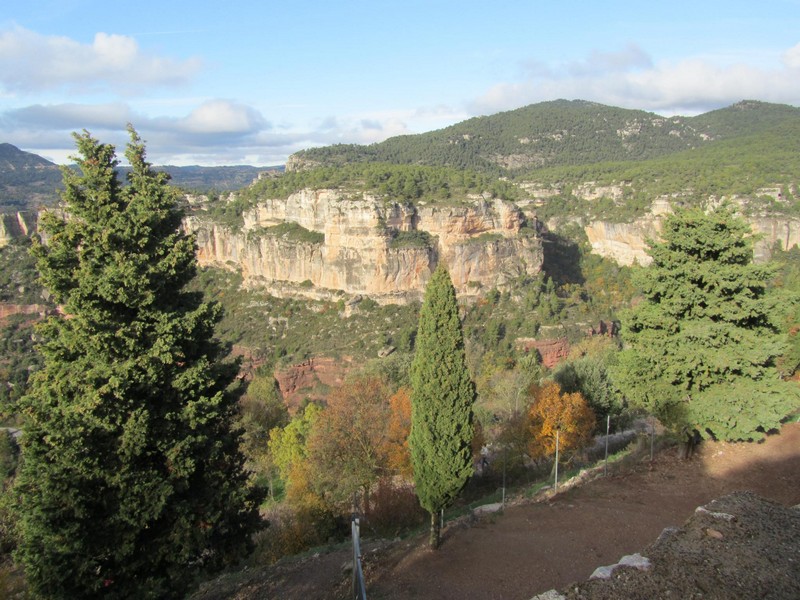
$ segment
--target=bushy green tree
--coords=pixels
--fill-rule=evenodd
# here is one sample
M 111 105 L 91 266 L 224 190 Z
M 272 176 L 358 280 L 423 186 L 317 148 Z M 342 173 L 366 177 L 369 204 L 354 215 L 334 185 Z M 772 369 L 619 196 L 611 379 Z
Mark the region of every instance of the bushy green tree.
M 752 264 L 752 244 L 747 224 L 723 210 L 706 214 L 696 208 L 676 213 L 665 221 L 661 242 L 652 244 L 649 253 L 653 260 L 650 266 L 639 271 L 635 280 L 644 297 L 643 301 L 622 317 L 622 334 L 627 346 L 621 353 L 618 367 L 614 370 L 616 381 L 630 400 L 651 410 L 675 428 L 728 440 L 750 440 L 760 438 L 800 403 L 797 385 L 780 380 L 774 362 L 785 347 L 775 317 L 781 313 L 772 304 L 765 290 L 771 271 L 765 266 Z
M 473 405 L 475 398 L 475 388 L 468 371 L 455 291 L 449 274 L 443 266 L 439 266 L 428 283 L 420 313 L 415 355 L 411 369 L 412 397 L 412 422 L 409 440 L 416 491 L 421 504 L 431 515 L 431 546 L 436 549 L 439 544 L 439 511 L 448 506 L 463 487 L 473 471 L 471 445 L 473 434 Z
M 268 445 L 273 461 L 290 492 L 296 491 L 298 495 L 304 494 L 308 485 L 308 451 L 307 444 L 310 433 L 322 410 L 318 404 L 310 403 L 305 408 L 302 413 L 296 415 L 283 427 L 275 427 L 270 431 Z
M 612 382 L 609 373 L 609 369 L 616 359 L 617 347 L 613 339 L 606 337 L 589 338 L 574 348 L 578 352 L 571 352 L 569 359 L 556 366 L 551 376 L 565 394 L 579 392 L 586 400 L 597 417 L 600 429 L 605 432 L 605 417 L 611 414 L 614 428 L 626 424 L 626 418 L 620 418 L 626 407 L 621 395 Z
M 236 428 L 236 396 L 229 391 L 237 366 L 220 362 L 222 348 L 212 336 L 221 311 L 183 288 L 195 273 L 194 239 L 183 233 L 174 190 L 167 185 L 167 175 L 152 171 L 139 136 L 133 130 L 125 155 L 132 168 L 126 186 L 117 179 L 115 147 L 99 143 L 86 132 L 75 136 L 80 156 L 76 157 L 78 170 L 64 169 L 64 213 L 49 212 L 40 224 L 48 242 L 34 246 L 40 277 L 66 315 L 47 319 L 39 329 L 44 367 L 32 377 L 30 392 L 19 404 L 23 416 L 22 461 L 16 483 L 20 559 L 33 594 L 48 598 L 182 598 L 200 570 L 220 568 L 244 555 L 259 524 L 256 493 L 248 487 Z
M 247 387 L 247 392 L 239 399 L 239 409 L 240 413 L 239 424 L 242 430 L 241 449 L 246 458 L 246 467 L 260 481 L 268 483 L 270 497 L 274 496 L 273 484 L 276 471 L 268 445 L 270 431 L 276 427 L 281 427 L 289 422 L 289 414 L 274 378 L 270 372 L 258 372 Z

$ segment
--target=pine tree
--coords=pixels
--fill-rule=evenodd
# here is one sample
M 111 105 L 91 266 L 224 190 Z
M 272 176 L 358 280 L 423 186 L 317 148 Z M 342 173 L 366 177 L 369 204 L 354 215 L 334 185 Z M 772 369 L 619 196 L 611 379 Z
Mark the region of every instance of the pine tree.
M 417 495 L 421 504 L 431 515 L 431 546 L 436 549 L 439 544 L 439 512 L 451 503 L 473 472 L 471 445 L 473 435 L 472 408 L 475 397 L 475 389 L 467 368 L 463 337 L 454 288 L 447 270 L 441 265 L 436 270 L 428 284 L 420 313 L 415 354 L 411 369 L 412 397 L 412 421 L 409 441 Z
M 259 524 L 256 493 L 248 486 L 236 428 L 236 396 L 229 391 L 237 366 L 220 362 L 222 347 L 213 339 L 213 327 L 221 316 L 219 308 L 184 289 L 196 270 L 193 239 L 181 232 L 181 216 L 165 174 L 154 172 L 145 160 L 144 144 L 131 127 L 126 156 L 132 167 L 127 186 L 118 182 L 114 146 L 99 143 L 86 132 L 75 136 L 80 156 L 76 158 L 79 172 L 64 168 L 64 217 L 51 211 L 40 223 L 47 241 L 34 247 L 41 278 L 66 315 L 50 317 L 39 329 L 44 367 L 32 377 L 30 392 L 21 402 L 24 424 L 21 468 L 17 479 L 19 544 L 17 556 L 24 566 L 30 589 L 38 596 L 50 598 L 182 598 L 200 570 L 220 568 L 242 556 Z
M 653 260 L 651 265 L 638 273 L 636 283 L 643 293 L 644 300 L 622 317 L 623 337 L 627 345 L 614 372 L 616 381 L 630 400 L 649 409 L 674 428 L 690 435 L 692 430 L 724 440 L 750 440 L 760 438 L 800 403 L 797 386 L 781 380 L 775 367 L 775 359 L 782 353 L 783 341 L 776 318 L 782 313 L 773 306 L 766 285 L 771 275 L 768 266 L 752 264 L 752 245 L 747 225 L 724 210 L 709 214 L 693 209 L 676 213 L 666 220 L 662 232 L 663 242 L 652 244 L 649 253 Z

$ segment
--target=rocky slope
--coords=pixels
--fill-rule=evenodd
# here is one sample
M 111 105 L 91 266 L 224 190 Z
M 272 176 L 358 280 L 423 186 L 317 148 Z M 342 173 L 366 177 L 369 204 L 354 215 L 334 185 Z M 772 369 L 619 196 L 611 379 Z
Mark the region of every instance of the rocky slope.
M 199 263 L 240 271 L 247 286 L 264 288 L 278 296 L 296 295 L 333 300 L 342 294 L 370 296 L 383 303 L 402 302 L 419 298 L 430 274 L 441 260 L 448 266 L 460 296 L 468 298 L 505 285 L 518 277 L 536 275 L 541 270 L 543 251 L 538 231 L 544 226 L 535 220 L 533 208 L 528 217 L 514 204 L 498 200 L 467 199 L 455 205 L 389 203 L 365 193 L 357 197 L 333 190 L 303 190 L 284 200 L 266 199 L 244 214 L 244 225 L 238 229 L 216 221 L 199 211 L 186 218 L 184 228 L 197 234 Z M 674 210 L 671 198 L 655 199 L 648 214 L 628 224 L 596 220 L 582 225 L 593 251 L 622 265 L 648 264 L 647 240 L 659 237 L 662 220 Z M 759 213 L 746 217 L 758 239 L 755 245 L 755 259 L 766 260 L 776 243 L 785 249 L 800 244 L 800 218 Z M 0 214 L 0 248 L 14 239 L 36 232 L 37 214 L 28 212 Z M 589 201 L 618 196 L 622 192 L 614 187 L 600 189 L 589 184 L 574 192 Z M 534 206 L 551 200 L 547 190 L 529 190 Z M 275 227 L 289 223 L 312 235 L 294 235 Z M 743 207 L 745 199 L 732 199 Z

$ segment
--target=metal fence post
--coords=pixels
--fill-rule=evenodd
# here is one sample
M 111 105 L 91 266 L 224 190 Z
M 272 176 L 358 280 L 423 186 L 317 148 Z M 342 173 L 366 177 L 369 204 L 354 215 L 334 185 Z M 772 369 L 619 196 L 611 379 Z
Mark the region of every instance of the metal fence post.
M 367 600 L 361 560 L 360 539 L 360 528 L 358 516 L 354 512 L 351 525 L 351 531 L 353 546 L 353 566 L 352 593 L 351 597 L 355 600 Z
M 556 443 L 555 466 L 555 471 L 554 490 L 557 490 L 558 486 L 558 473 L 559 451 L 559 431 L 557 428 L 556 433 Z
M 605 456 L 604 473 L 604 477 L 607 476 L 608 460 L 608 447 L 609 443 L 610 421 L 610 415 L 607 415 L 607 427 L 605 443 Z
M 651 417 L 651 434 L 650 455 L 650 460 L 652 463 L 654 456 L 654 419 L 655 418 Z

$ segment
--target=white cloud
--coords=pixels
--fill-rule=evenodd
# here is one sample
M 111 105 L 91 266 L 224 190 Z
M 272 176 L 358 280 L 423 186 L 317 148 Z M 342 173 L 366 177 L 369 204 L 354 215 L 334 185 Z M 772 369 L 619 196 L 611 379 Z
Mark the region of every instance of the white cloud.
M 187 117 L 176 121 L 176 129 L 195 134 L 244 134 L 256 132 L 268 126 L 261 114 L 253 108 L 237 102 L 217 99 L 206 102 L 192 111 Z
M 132 122 L 147 143 L 150 159 L 156 164 L 280 164 L 287 156 L 303 148 L 340 143 L 376 143 L 393 136 L 435 130 L 466 119 L 475 114 L 490 114 L 536 102 L 561 98 L 590 100 L 610 105 L 649 110 L 666 115 L 699 113 L 750 98 L 797 105 L 800 101 L 800 44 L 773 58 L 771 68 L 760 59 L 757 66 L 739 57 L 738 61 L 720 61 L 708 56 L 672 62 L 655 62 L 640 47 L 631 44 L 616 51 L 594 51 L 583 59 L 547 64 L 529 60 L 518 80 L 499 83 L 463 109 L 446 105 L 321 116 L 307 123 L 293 122 L 280 113 L 269 115 L 279 126 L 253 106 L 235 100 L 189 97 L 140 99 L 136 105 L 127 102 L 36 104 L 0 112 L 0 141 L 7 141 L 27 150 L 44 149 L 41 154 L 53 157 L 73 152 L 74 145 L 70 133 L 84 128 L 106 143 L 126 144 L 125 123 Z M 70 40 L 63 41 L 67 50 L 80 47 L 92 65 L 78 65 L 75 59 L 64 58 L 78 70 L 62 80 L 62 86 L 105 73 L 136 73 L 132 64 L 143 57 L 133 38 L 100 35 L 91 46 L 81 46 Z M 3 70 L 9 59 L 8 34 L 0 34 L 0 85 L 14 78 Z M 28 35 L 55 45 L 55 38 L 47 38 L 16 29 L 18 35 Z M 28 81 L 33 82 L 44 73 L 44 67 Z M 113 83 L 115 78 L 108 74 L 103 81 Z
M 236 102 L 216 99 L 204 102 L 182 117 L 150 117 L 137 112 L 126 103 L 33 105 L 0 113 L 0 138 L 24 149 L 47 148 L 49 156 L 62 156 L 74 147 L 71 132 L 86 129 L 102 141 L 119 145 L 127 140 L 126 123 L 132 123 L 147 142 L 151 159 L 161 161 L 166 157 L 205 155 L 208 160 L 216 163 L 215 154 L 227 156 L 240 153 L 242 148 L 267 143 L 265 138 L 256 143 L 257 137 L 270 131 L 271 126 L 256 109 Z
M 273 165 L 283 163 L 290 154 L 305 148 L 341 143 L 356 143 L 367 144 L 382 141 L 392 136 L 432 130 L 468 118 L 466 113 L 445 106 L 333 116 L 317 119 L 305 126 L 298 125 L 276 128 L 255 108 L 229 100 L 216 99 L 202 101 L 183 116 L 145 116 L 126 103 L 33 105 L 0 113 L 0 139 L 60 162 L 74 154 L 74 143 L 70 132 L 86 129 L 101 141 L 123 147 L 127 140 L 125 124 L 131 122 L 147 143 L 149 159 L 155 164 L 171 164 L 176 165 L 199 164 L 209 165 L 248 164 Z
M 84 44 L 67 37 L 59 36 L 47 36 L 19 27 L 0 31 L 0 86 L 8 90 L 26 92 L 58 89 L 76 91 L 91 89 L 109 89 L 131 93 L 142 86 L 182 84 L 190 79 L 201 67 L 199 59 L 179 60 L 151 55 L 143 52 L 134 38 L 127 36 L 103 33 L 96 33 L 92 44 Z
M 800 104 L 800 77 L 796 71 L 800 66 L 800 44 L 784 53 L 782 65 L 770 69 L 743 63 L 720 65 L 704 59 L 690 59 L 677 62 L 662 62 L 654 64 L 644 52 L 632 45 L 617 53 L 593 53 L 584 61 L 547 66 L 533 61 L 524 65 L 525 76 L 521 81 L 498 83 L 469 105 L 473 114 L 488 114 L 537 102 L 561 98 L 590 100 L 611 105 L 650 110 L 667 114 L 692 114 L 732 104 L 740 100 L 751 98 L 780 103 Z
M 450 107 L 439 105 L 436 106 L 405 110 L 401 109 L 380 111 L 349 115 L 328 116 L 313 123 L 308 134 L 307 141 L 314 146 L 345 143 L 370 144 L 380 142 L 390 137 L 425 132 L 444 127 L 468 118 L 469 114 L 462 110 L 455 110 Z
M 603 52 L 596 50 L 592 51 L 589 57 L 585 60 L 567 64 L 566 68 L 570 75 L 578 77 L 585 76 L 595 76 L 607 73 L 623 72 L 635 69 L 647 68 L 652 66 L 652 61 L 649 55 L 638 46 L 634 44 L 629 44 L 618 52 Z
M 54 105 L 34 105 L 10 111 L 3 116 L 0 121 L 5 124 L 13 124 L 18 127 L 31 127 L 60 130 L 103 129 L 124 128 L 127 123 L 136 121 L 137 117 L 129 106 L 124 103 L 112 103 L 91 105 L 70 103 Z
M 789 49 L 784 53 L 782 58 L 784 63 L 787 67 L 792 69 L 796 69 L 800 68 L 800 42 L 798 44 Z

